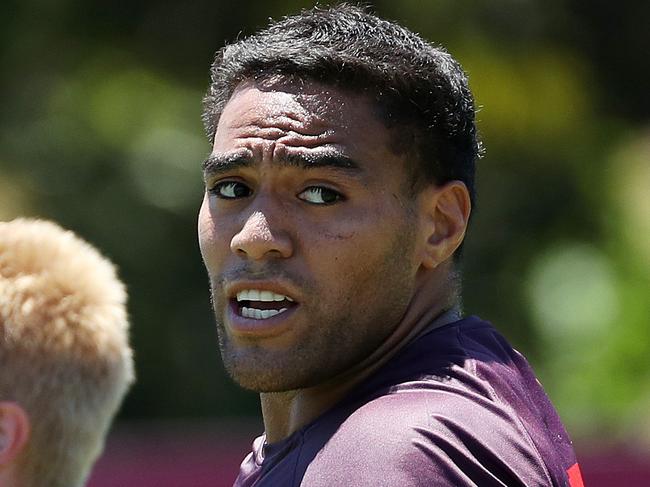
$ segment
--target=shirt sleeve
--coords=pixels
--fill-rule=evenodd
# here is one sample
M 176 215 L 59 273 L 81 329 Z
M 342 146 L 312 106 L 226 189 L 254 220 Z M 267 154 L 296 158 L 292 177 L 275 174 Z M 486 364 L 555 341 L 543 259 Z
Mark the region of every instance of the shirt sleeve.
M 361 487 L 450 487 L 476 486 L 485 487 L 548 486 L 552 485 L 543 462 L 518 421 L 506 408 L 470 395 L 441 390 L 434 393 L 411 392 L 384 396 L 363 406 L 347 419 L 307 467 L 301 486 L 316 487 L 356 486 Z

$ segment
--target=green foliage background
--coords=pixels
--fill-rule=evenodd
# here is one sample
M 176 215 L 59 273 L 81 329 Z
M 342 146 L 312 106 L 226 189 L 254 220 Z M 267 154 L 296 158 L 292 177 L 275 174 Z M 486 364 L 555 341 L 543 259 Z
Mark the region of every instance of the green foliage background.
M 645 1 L 515 0 L 372 1 L 375 12 L 403 23 L 427 38 L 448 48 L 466 68 L 479 105 L 479 124 L 488 153 L 479 166 L 479 202 L 465 253 L 465 309 L 495 322 L 532 361 L 575 438 L 624 437 L 650 445 L 650 99 L 649 95 L 650 3 Z M 184 2 L 135 0 L 130 2 L 63 0 L 3 1 L 0 31 L 0 219 L 26 215 L 53 219 L 90 240 L 117 263 L 130 291 L 130 306 L 139 380 L 123 407 L 122 418 L 207 418 L 257 415 L 257 396 L 240 390 L 227 379 L 220 364 L 205 275 L 197 248 L 195 220 L 202 196 L 200 164 L 210 150 L 200 122 L 201 99 L 208 83 L 208 66 L 217 47 L 266 25 L 267 20 L 313 5 L 308 1 L 282 0 L 227 2 L 221 0 Z

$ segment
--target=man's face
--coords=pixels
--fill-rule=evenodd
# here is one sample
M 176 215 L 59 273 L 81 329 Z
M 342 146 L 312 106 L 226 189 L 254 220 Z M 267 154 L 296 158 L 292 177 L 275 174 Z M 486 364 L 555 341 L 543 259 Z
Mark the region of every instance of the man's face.
M 415 202 L 408 196 L 406 160 L 389 149 L 391 135 L 373 113 L 371 104 L 363 97 L 315 83 L 297 84 L 274 84 L 270 89 L 247 81 L 238 87 L 226 106 L 218 124 L 212 154 L 204 165 L 206 191 L 199 217 L 199 240 L 202 254 L 210 279 L 222 355 L 227 370 L 241 386 L 262 392 L 282 391 L 315 386 L 352 368 L 380 346 L 396 328 L 414 292 L 416 272 L 420 266 L 416 241 L 418 218 Z

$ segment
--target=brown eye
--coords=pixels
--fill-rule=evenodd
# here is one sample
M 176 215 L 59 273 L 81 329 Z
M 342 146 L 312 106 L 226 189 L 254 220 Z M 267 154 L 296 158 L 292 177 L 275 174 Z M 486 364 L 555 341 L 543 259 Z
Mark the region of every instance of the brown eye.
M 243 183 L 234 181 L 227 181 L 216 184 L 211 190 L 212 193 L 219 198 L 228 199 L 235 199 L 247 197 L 252 193 L 251 189 Z
M 343 199 L 343 197 L 340 193 L 325 187 L 317 186 L 313 186 L 306 189 L 298 195 L 299 198 L 311 204 L 324 205 L 330 205 Z

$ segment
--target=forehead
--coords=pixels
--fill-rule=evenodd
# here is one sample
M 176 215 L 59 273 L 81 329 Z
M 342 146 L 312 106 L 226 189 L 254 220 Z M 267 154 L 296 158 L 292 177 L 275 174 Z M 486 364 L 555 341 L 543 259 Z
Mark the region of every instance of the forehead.
M 214 148 L 221 151 L 230 149 L 239 140 L 258 138 L 304 148 L 315 148 L 322 145 L 330 145 L 348 152 L 380 152 L 388 149 L 388 130 L 375 114 L 374 105 L 367 97 L 315 82 L 266 82 L 244 81 L 236 88 L 221 115 L 215 136 Z
M 325 84 L 312 81 L 299 80 L 295 81 L 285 80 L 262 80 L 258 81 L 246 80 L 237 85 L 223 112 L 236 108 L 240 108 L 248 102 L 255 104 L 260 113 L 269 114 L 279 111 L 286 111 L 297 116 L 306 116 L 316 118 L 326 118 L 335 121 L 341 122 L 350 115 L 354 116 L 358 109 L 370 112 L 371 106 L 369 99 L 362 95 L 347 91 Z
M 247 109 L 252 109 L 255 115 L 272 117 L 283 114 L 304 120 L 305 123 L 318 123 L 326 120 L 332 123 L 343 123 L 348 111 L 361 107 L 366 108 L 367 100 L 359 95 L 345 92 L 330 86 L 314 82 L 264 81 L 244 81 L 237 86 L 225 108 L 224 115 L 234 111 L 240 115 L 247 113 Z

